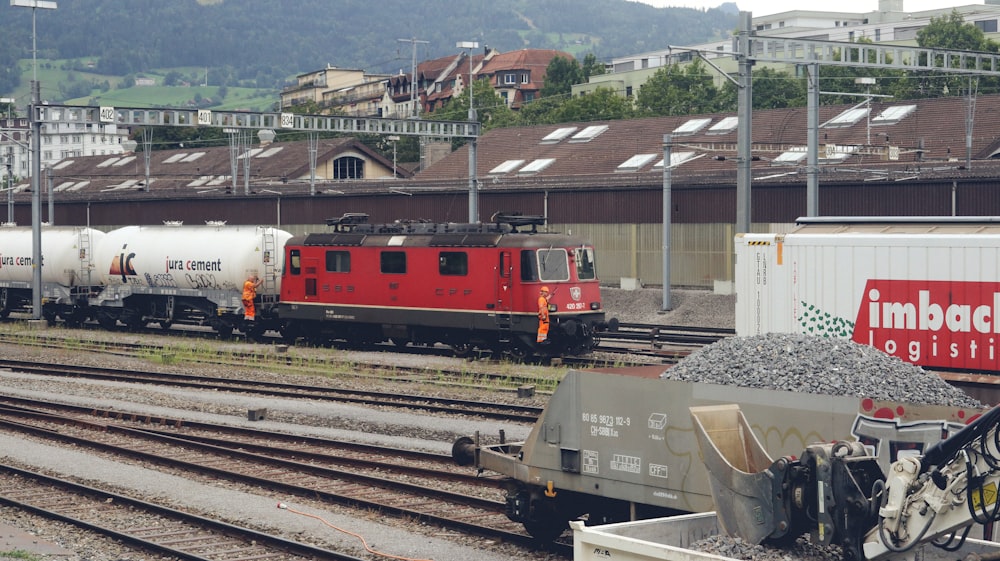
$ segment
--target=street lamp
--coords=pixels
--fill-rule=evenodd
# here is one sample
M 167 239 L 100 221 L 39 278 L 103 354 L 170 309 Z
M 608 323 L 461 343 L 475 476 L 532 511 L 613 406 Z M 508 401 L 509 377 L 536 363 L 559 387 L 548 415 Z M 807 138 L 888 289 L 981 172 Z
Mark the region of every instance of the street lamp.
M 32 238 L 33 252 L 32 257 L 33 279 L 33 286 L 32 319 L 39 320 L 42 316 L 41 302 L 42 278 L 42 271 L 40 215 L 40 181 L 41 167 L 40 163 L 41 147 L 40 135 L 42 130 L 38 112 L 41 103 L 40 94 L 40 88 L 37 78 L 37 38 L 35 18 L 37 9 L 48 9 L 53 10 L 57 8 L 57 2 L 49 0 L 10 0 L 10 6 L 32 8 L 32 51 L 33 69 L 31 113 L 31 148 L 32 170 L 31 176 L 32 192 Z
M 456 43 L 456 48 L 469 49 L 469 99 L 470 97 L 468 117 L 470 121 L 475 121 L 476 117 L 473 100 L 473 88 L 472 86 L 474 82 L 473 73 L 473 62 L 472 49 L 476 49 L 479 47 L 479 43 L 474 41 L 461 41 Z

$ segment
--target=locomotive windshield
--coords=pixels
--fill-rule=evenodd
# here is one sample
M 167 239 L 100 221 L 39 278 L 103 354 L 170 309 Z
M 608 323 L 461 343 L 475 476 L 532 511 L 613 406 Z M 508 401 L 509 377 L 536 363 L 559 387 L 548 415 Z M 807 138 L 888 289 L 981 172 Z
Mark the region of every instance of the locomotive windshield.
M 561 248 L 552 248 L 548 249 L 539 249 L 537 253 L 539 281 L 569 281 L 569 275 L 568 254 L 566 250 Z
M 593 248 L 585 247 L 574 248 L 574 259 L 576 267 L 577 277 L 580 280 L 592 280 L 596 279 L 596 268 L 594 258 L 594 252 Z

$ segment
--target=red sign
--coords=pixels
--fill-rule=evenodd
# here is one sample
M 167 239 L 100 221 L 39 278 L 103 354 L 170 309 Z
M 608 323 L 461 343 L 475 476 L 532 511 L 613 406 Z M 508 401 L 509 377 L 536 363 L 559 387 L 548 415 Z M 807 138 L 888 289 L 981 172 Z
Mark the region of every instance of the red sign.
M 997 370 L 999 366 L 997 347 L 1000 336 L 1000 282 L 921 281 L 911 280 L 868 280 L 858 311 L 852 340 L 873 346 L 907 362 L 927 367 L 952 368 L 975 370 Z

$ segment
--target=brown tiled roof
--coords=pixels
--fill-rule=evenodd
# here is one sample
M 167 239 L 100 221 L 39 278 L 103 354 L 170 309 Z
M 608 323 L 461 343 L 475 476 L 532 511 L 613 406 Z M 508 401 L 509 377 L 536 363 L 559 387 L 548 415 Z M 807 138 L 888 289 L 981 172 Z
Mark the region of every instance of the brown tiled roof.
M 541 76 L 545 76 L 545 70 L 553 58 L 560 56 L 571 60 L 575 58 L 570 54 L 562 51 L 546 49 L 524 49 L 520 50 L 497 54 L 487 62 L 481 72 L 483 74 L 494 74 L 499 71 L 527 69 L 532 69 L 534 74 L 535 69 L 541 69 Z
M 200 147 L 150 152 L 150 192 L 193 193 L 201 191 L 224 190 L 232 185 L 232 164 L 230 146 L 216 147 Z M 137 191 L 142 189 L 145 178 L 144 154 L 140 152 L 133 155 L 72 157 L 61 161 L 53 168 L 53 187 L 61 198 L 71 198 L 76 195 L 92 197 L 97 194 L 113 196 L 118 192 Z M 280 191 L 302 190 L 302 181 L 310 178 L 308 141 L 276 142 L 265 146 L 251 146 L 250 183 L 258 187 L 266 183 L 269 189 Z M 319 139 L 316 158 L 317 166 L 348 153 L 357 153 L 385 168 L 392 169 L 392 161 L 385 158 L 354 138 Z M 238 164 L 237 185 L 242 187 L 244 179 L 243 159 L 239 159 Z M 409 170 L 397 167 L 401 175 L 407 177 L 411 175 Z
M 736 113 L 545 125 L 491 130 L 478 140 L 477 175 L 486 182 L 499 183 L 529 178 L 539 182 L 548 179 L 600 181 L 602 177 L 615 182 L 641 174 L 662 174 L 662 168 L 653 166 L 662 160 L 664 134 L 672 134 L 672 153 L 690 152 L 693 158 L 673 168 L 672 175 L 680 181 L 715 181 L 719 176 L 731 177 L 735 170 L 736 128 L 717 135 L 711 128 Z M 821 173 L 839 171 L 863 173 L 870 168 L 928 169 L 938 166 L 964 166 L 968 100 L 962 96 L 932 99 L 871 102 L 871 123 L 862 118 L 848 126 L 819 128 Z M 804 173 L 805 158 L 786 166 L 774 161 L 785 151 L 807 145 L 807 108 L 753 111 L 752 124 L 754 178 L 793 172 Z M 976 98 L 971 152 L 973 160 L 989 158 L 1000 146 L 1000 133 L 994 125 L 1000 121 L 1000 95 Z M 468 176 L 468 148 L 464 147 L 421 172 L 417 179 L 430 181 Z M 889 108 L 916 105 L 915 109 L 894 124 L 877 124 L 876 117 Z M 818 124 L 825 124 L 852 106 L 820 106 Z M 691 134 L 673 133 L 677 128 L 694 119 L 707 119 L 709 124 Z M 608 127 L 605 131 L 585 143 L 570 138 L 588 127 Z M 655 154 L 635 170 L 623 171 L 619 166 L 637 154 Z M 523 166 L 540 159 L 553 159 L 550 165 L 531 175 L 518 172 Z M 575 129 L 563 140 L 546 142 L 542 139 L 558 129 Z M 513 160 L 524 160 L 509 171 L 489 173 L 503 163 Z M 846 155 L 841 159 L 825 157 L 828 152 Z

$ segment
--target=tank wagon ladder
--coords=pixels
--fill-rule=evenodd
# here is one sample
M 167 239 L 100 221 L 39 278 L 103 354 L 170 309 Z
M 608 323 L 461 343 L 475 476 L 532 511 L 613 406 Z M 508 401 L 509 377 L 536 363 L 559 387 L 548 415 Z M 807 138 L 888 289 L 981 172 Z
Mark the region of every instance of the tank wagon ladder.
M 263 252 L 262 259 L 264 266 L 263 286 L 267 295 L 272 295 L 276 293 L 276 273 L 277 251 L 275 235 L 275 231 L 271 229 L 263 229 L 263 242 L 262 246 Z M 275 297 L 267 296 L 267 298 L 277 299 Z
M 80 270 L 78 275 L 79 279 L 77 286 L 84 287 L 84 290 L 89 290 L 88 287 L 92 286 L 92 277 L 94 269 L 92 250 L 92 242 L 89 228 L 80 228 L 78 244 Z

